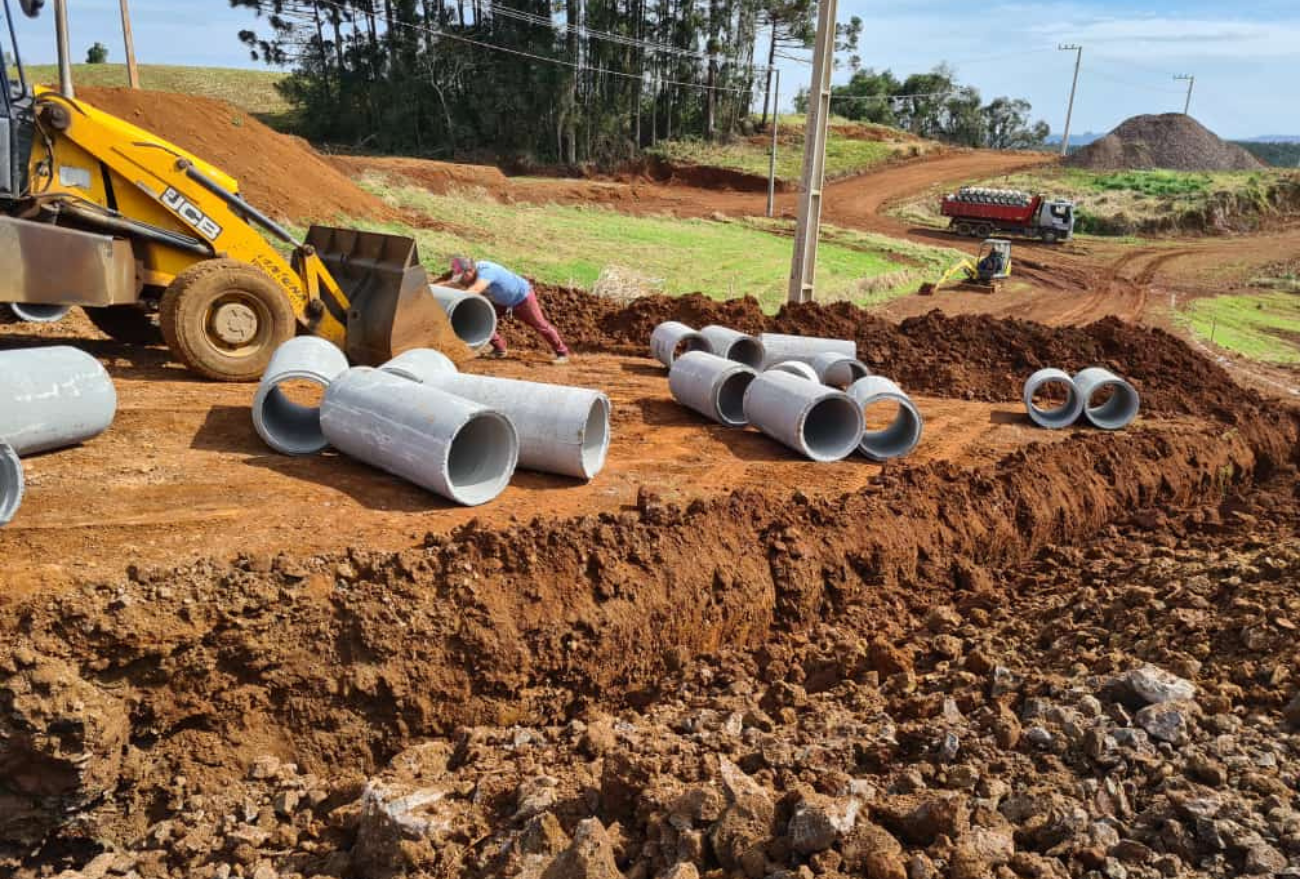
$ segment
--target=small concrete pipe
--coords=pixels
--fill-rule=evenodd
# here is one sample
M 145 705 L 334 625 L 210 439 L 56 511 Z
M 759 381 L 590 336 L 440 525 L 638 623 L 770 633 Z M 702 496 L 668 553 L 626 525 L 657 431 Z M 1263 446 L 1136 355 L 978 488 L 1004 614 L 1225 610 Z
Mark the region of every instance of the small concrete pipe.
M 904 456 L 913 451 L 921 440 L 924 424 L 921 414 L 909 397 L 891 380 L 882 376 L 868 376 L 855 381 L 845 392 L 861 406 L 865 420 L 871 406 L 892 405 L 896 407 L 896 414 L 889 424 L 882 428 L 874 430 L 867 426 L 859 446 L 859 452 L 871 460 L 883 461 Z
M 378 367 L 383 371 L 398 375 L 413 381 L 422 382 L 427 378 L 433 376 L 459 373 L 458 368 L 450 358 L 435 349 L 411 349 Z
M 482 296 L 453 288 L 430 284 L 430 292 L 447 313 L 455 334 L 471 348 L 476 349 L 488 344 L 497 331 L 497 319 L 495 308 L 489 300 Z
M 23 469 L 17 454 L 8 444 L 0 442 L 0 526 L 6 525 L 13 520 L 22 502 L 25 485 Z
M 0 352 L 0 441 L 7 443 L 20 457 L 78 444 L 97 436 L 112 424 L 117 409 L 117 394 L 111 378 L 98 360 L 77 348 L 57 346 Z
M 1023 400 L 1029 416 L 1033 422 L 1046 429 L 1062 429 L 1073 425 L 1078 418 L 1083 408 L 1083 400 L 1078 392 L 1074 381 L 1069 374 L 1059 369 L 1051 368 L 1037 370 L 1026 382 L 1023 389 Z M 1066 395 L 1065 400 L 1058 406 L 1043 408 L 1034 404 L 1034 396 L 1039 390 L 1048 385 L 1055 385 L 1063 388 Z
M 33 323 L 56 323 L 66 316 L 71 310 L 71 306 L 30 303 L 12 303 L 8 306 L 15 316 L 23 321 Z
M 498 496 L 507 486 L 518 462 L 519 440 L 513 424 L 503 414 L 435 388 L 376 369 L 357 367 L 338 376 L 327 388 L 321 410 L 321 426 L 329 444 L 343 453 L 409 481 L 450 500 L 468 506 L 482 505 Z
M 853 358 L 857 358 L 857 347 L 855 341 L 791 335 L 764 333 L 758 337 L 766 353 L 765 365 L 778 363 L 789 360 L 793 360 L 811 363 L 813 357 L 820 353 L 831 352 Z
M 1074 376 L 1074 383 L 1086 419 L 1096 427 L 1107 430 L 1118 430 L 1127 426 L 1137 417 L 1140 406 L 1139 393 L 1127 381 L 1100 367 L 1091 367 L 1081 371 Z M 1092 399 L 1101 391 L 1109 391 L 1109 397 L 1099 404 L 1093 406 Z
M 750 384 L 744 399 L 744 411 L 750 422 L 764 433 L 815 461 L 833 461 L 845 458 L 859 446 L 864 428 L 862 408 L 844 392 L 814 383 L 785 372 L 772 371 L 759 374 Z
M 328 444 L 321 429 L 320 408 L 291 400 L 282 387 L 284 383 L 295 381 L 314 384 L 324 391 L 334 379 L 348 369 L 348 361 L 343 352 L 332 343 L 316 336 L 299 336 L 286 341 L 277 348 L 260 382 L 252 404 L 252 416 L 255 430 L 265 443 L 277 452 L 288 455 L 310 455 L 324 450 Z
M 769 367 L 765 371 L 770 372 L 774 371 L 788 373 L 808 380 L 815 383 L 820 383 L 820 379 L 816 370 L 809 364 L 801 361 L 791 360 L 779 363 Z
M 650 342 L 652 356 L 665 366 L 671 368 L 675 359 L 685 353 L 697 350 L 712 354 L 712 347 L 707 338 L 687 325 L 674 321 L 660 323 L 653 331 Z
M 833 352 L 822 352 L 813 356 L 809 363 L 821 383 L 831 387 L 846 389 L 855 382 L 870 375 L 870 369 L 856 358 Z
M 761 342 L 757 338 L 726 327 L 711 325 L 703 328 L 698 332 L 708 341 L 712 353 L 720 357 L 738 362 L 755 370 L 761 369 L 765 358 L 765 352 Z
M 744 427 L 748 422 L 744 407 L 745 393 L 757 374 L 747 365 L 713 354 L 702 352 L 690 352 L 677 359 L 670 370 L 669 379 L 670 390 L 676 402 L 723 425 L 730 427 Z
M 610 425 L 611 405 L 607 396 L 596 390 L 459 373 L 431 372 L 416 380 L 436 389 L 493 409 L 509 419 L 517 430 L 519 442 L 518 468 L 590 480 L 598 474 L 606 462 L 611 436 Z

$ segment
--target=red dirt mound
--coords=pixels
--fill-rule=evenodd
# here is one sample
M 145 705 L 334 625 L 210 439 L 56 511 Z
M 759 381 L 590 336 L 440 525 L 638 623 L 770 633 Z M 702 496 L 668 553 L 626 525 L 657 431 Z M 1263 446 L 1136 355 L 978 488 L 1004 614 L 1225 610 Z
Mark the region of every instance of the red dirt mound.
M 1212 171 L 1257 170 L 1266 166 L 1241 147 L 1223 141 L 1190 116 L 1176 112 L 1157 115 L 1141 115 L 1130 118 L 1104 137 L 1084 147 L 1066 159 L 1068 165 L 1096 170 L 1164 169 L 1186 171 Z
M 240 109 L 217 99 L 161 92 L 108 88 L 79 88 L 79 98 L 134 125 L 154 133 L 215 165 L 238 179 L 243 195 L 267 214 L 293 220 L 316 220 L 331 222 L 341 217 L 384 219 L 393 213 L 381 200 L 360 189 L 353 181 L 316 153 L 306 141 L 275 132 Z

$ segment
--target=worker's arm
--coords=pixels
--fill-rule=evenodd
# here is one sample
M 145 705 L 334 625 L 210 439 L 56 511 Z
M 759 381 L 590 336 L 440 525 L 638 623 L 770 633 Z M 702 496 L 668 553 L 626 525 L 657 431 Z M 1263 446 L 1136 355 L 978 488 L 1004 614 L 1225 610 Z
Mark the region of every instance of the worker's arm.
M 474 284 L 467 288 L 467 292 L 480 295 L 484 295 L 490 284 L 488 280 L 480 277 Z

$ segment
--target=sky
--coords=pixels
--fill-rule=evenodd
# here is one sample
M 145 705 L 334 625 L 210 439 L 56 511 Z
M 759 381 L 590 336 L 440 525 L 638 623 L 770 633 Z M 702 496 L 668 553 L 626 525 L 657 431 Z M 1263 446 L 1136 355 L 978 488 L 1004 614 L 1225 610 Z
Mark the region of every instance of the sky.
M 1106 132 L 1132 114 L 1181 111 L 1187 83 L 1173 80 L 1174 74 L 1195 74 L 1192 114 L 1223 137 L 1234 138 L 1274 134 L 1300 134 L 1300 91 L 1295 85 L 1300 64 L 1300 3 L 1295 0 L 1255 0 L 1237 5 L 1203 1 L 1163 2 L 1156 0 L 1049 0 L 979 4 L 963 0 L 839 0 L 839 20 L 858 14 L 864 22 L 860 51 L 864 66 L 905 74 L 927 70 L 944 60 L 956 67 L 960 80 L 980 88 L 986 99 L 1003 95 L 1028 98 L 1037 117 L 1047 120 L 1055 133 L 1063 129 L 1075 54 L 1057 49 L 1062 42 L 1085 46 L 1072 132 Z M 249 10 L 230 10 L 227 0 L 130 0 L 139 63 L 257 67 L 235 35 L 257 24 Z M 69 0 L 71 40 L 78 61 L 96 40 L 110 47 L 110 62 L 123 60 L 118 0 Z M 53 21 L 49 3 L 44 17 L 30 22 L 16 12 L 25 62 L 37 63 L 54 61 Z M 808 65 L 782 61 L 783 107 L 798 85 L 807 85 Z M 848 77 L 847 69 L 837 72 L 837 82 Z

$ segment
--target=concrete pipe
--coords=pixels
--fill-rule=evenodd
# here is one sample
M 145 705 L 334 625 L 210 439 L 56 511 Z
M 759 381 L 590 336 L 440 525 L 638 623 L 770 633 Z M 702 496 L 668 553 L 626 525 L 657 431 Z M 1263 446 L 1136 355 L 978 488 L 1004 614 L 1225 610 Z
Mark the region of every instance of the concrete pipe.
M 13 520 L 22 502 L 25 485 L 22 465 L 16 452 L 6 443 L 0 442 L 0 526 L 6 525 Z
M 413 381 L 422 382 L 429 377 L 447 374 L 455 374 L 459 372 L 457 365 L 448 357 L 435 349 L 411 349 L 383 364 L 379 369 Z
M 1026 382 L 1023 389 L 1023 400 L 1030 418 L 1041 427 L 1049 429 L 1061 429 L 1071 426 L 1078 419 L 1083 407 L 1083 401 L 1076 388 L 1074 380 L 1062 370 L 1053 368 L 1043 368 L 1034 373 Z M 1044 408 L 1034 404 L 1034 396 L 1046 386 L 1058 386 L 1064 389 L 1065 399 L 1059 406 Z
M 66 316 L 71 310 L 72 306 L 30 303 L 10 303 L 9 308 L 17 318 L 25 322 L 36 323 L 56 323 Z
M 770 372 L 775 371 L 788 373 L 820 384 L 820 379 L 816 370 L 810 365 L 801 361 L 791 360 L 779 363 L 769 367 L 765 371 Z
M 870 375 L 870 369 L 856 358 L 833 352 L 821 352 L 812 357 L 809 364 L 822 384 L 841 389 L 846 389 L 855 382 Z
M 699 331 L 709 343 L 712 353 L 720 357 L 738 362 L 755 370 L 761 369 L 765 358 L 765 352 L 761 342 L 757 338 L 726 327 L 711 325 L 703 328 Z
M 78 349 L 65 346 L 0 351 L 0 438 L 20 457 L 82 443 L 100 434 L 111 425 L 116 414 L 117 396 L 112 380 L 98 360 Z
M 713 354 L 702 352 L 689 352 L 676 360 L 670 371 L 669 378 L 670 391 L 677 402 L 725 426 L 742 427 L 748 423 L 744 407 L 745 393 L 757 374 L 747 365 Z
M 862 409 L 855 401 L 843 392 L 814 383 L 785 372 L 772 371 L 759 374 L 750 384 L 744 397 L 744 410 L 749 422 L 769 436 L 815 461 L 833 461 L 845 458 L 857 448 L 862 438 L 864 426 Z
M 858 450 L 861 454 L 874 461 L 883 461 L 904 456 L 912 452 L 921 440 L 924 424 L 921 414 L 910 398 L 891 380 L 882 376 L 868 376 L 855 381 L 845 392 L 863 409 L 865 428 Z M 894 407 L 894 415 L 886 425 L 878 429 L 871 428 L 871 412 L 872 408 Z
M 1100 367 L 1091 367 L 1081 371 L 1074 376 L 1074 383 L 1084 414 L 1088 421 L 1096 427 L 1107 430 L 1119 430 L 1129 425 L 1137 416 L 1140 406 L 1140 398 L 1135 388 L 1125 380 Z M 1102 401 L 1094 404 L 1094 399 L 1106 392 L 1110 392 Z
M 467 506 L 481 505 L 497 497 L 508 484 L 518 462 L 519 440 L 513 424 L 501 413 L 429 386 L 376 369 L 361 367 L 348 370 L 329 384 L 321 408 L 321 427 L 330 445 L 351 457 L 400 477 L 448 499 Z
M 509 418 L 517 432 L 519 444 L 518 467 L 586 480 L 594 478 L 605 466 L 611 437 L 610 425 L 611 405 L 607 396 L 599 391 L 573 387 L 466 374 L 434 373 L 421 380 L 428 386 L 490 408 Z
M 293 400 L 284 387 L 288 382 L 301 382 L 317 386 L 322 393 L 334 379 L 348 369 L 348 361 L 343 352 L 332 343 L 315 336 L 299 336 L 285 342 L 277 348 L 260 382 L 252 404 L 252 417 L 256 432 L 269 447 L 280 453 L 288 455 L 310 455 L 324 450 L 328 444 L 321 429 L 319 406 Z
M 493 304 L 483 296 L 452 288 L 430 284 L 430 292 L 446 312 L 456 335 L 471 348 L 476 349 L 488 344 L 497 331 L 497 316 Z
M 856 343 L 850 340 L 842 340 L 790 335 L 763 333 L 758 337 L 766 353 L 765 364 L 774 364 L 789 360 L 810 362 L 815 355 L 825 352 L 837 353 L 852 358 L 858 357 Z
M 652 356 L 665 366 L 671 368 L 675 359 L 685 353 L 697 350 L 712 354 L 712 348 L 707 338 L 687 325 L 674 321 L 660 323 L 653 331 L 650 342 Z

